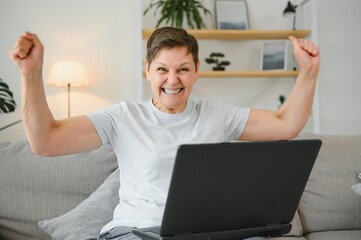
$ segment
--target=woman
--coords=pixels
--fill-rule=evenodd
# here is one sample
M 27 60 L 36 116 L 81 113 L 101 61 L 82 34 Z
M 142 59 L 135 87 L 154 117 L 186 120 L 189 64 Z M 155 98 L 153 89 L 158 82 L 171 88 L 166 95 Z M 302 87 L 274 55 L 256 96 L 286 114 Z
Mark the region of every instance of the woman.
M 42 155 L 60 155 L 92 150 L 108 143 L 114 150 L 118 158 L 121 186 L 119 190 L 120 202 L 114 211 L 114 220 L 102 228 L 99 239 L 105 239 L 110 236 L 117 236 L 111 239 L 138 239 L 130 233 L 133 227 L 147 227 L 160 225 L 177 147 L 183 143 L 222 142 L 233 140 L 271 140 L 290 139 L 296 137 L 305 125 L 311 110 L 319 67 L 320 56 L 318 48 L 310 41 L 290 37 L 294 47 L 294 54 L 301 69 L 295 85 L 287 100 L 278 112 L 243 108 L 191 98 L 192 86 L 197 80 L 200 62 L 198 58 L 198 44 L 195 38 L 182 29 L 167 27 L 156 29 L 149 39 L 147 45 L 147 56 L 144 61 L 147 79 L 150 83 L 154 98 L 141 102 L 122 102 L 106 109 L 96 111 L 86 116 L 80 116 L 62 120 L 55 120 L 46 102 L 42 77 L 43 55 L 43 46 L 36 35 L 28 32 L 20 36 L 9 55 L 20 69 L 24 99 L 22 115 L 27 136 L 33 152 Z

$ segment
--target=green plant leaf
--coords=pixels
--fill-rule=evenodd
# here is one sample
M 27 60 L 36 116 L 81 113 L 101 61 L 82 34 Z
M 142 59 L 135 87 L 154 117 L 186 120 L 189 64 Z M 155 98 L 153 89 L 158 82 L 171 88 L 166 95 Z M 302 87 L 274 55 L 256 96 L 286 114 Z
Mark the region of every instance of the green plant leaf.
M 217 57 L 217 53 L 213 52 L 210 54 L 210 57 Z
M 219 64 L 219 65 L 226 66 L 230 65 L 230 62 L 228 61 L 221 61 Z
M 190 28 L 197 28 L 199 29 L 206 26 L 203 21 L 200 11 L 202 11 L 206 15 L 211 15 L 210 11 L 204 7 L 200 1 L 192 0 L 152 0 L 148 6 L 143 13 L 143 15 L 146 15 L 150 9 L 155 8 L 154 16 L 160 11 L 160 16 L 161 16 L 158 20 L 156 24 L 156 28 L 160 26 L 163 22 L 164 24 L 173 26 L 178 27 L 182 27 L 185 20 Z
M 210 58 L 206 58 L 205 61 L 209 64 L 215 63 L 217 61 L 214 59 Z
M 15 111 L 16 107 L 16 103 L 14 99 L 13 98 L 13 94 L 10 90 L 7 84 L 1 79 L 0 80 L 0 113 L 7 113 Z

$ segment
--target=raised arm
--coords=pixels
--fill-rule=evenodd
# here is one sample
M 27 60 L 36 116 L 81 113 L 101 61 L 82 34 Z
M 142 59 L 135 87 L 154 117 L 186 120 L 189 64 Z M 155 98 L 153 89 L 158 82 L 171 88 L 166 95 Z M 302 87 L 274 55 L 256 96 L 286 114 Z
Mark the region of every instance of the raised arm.
M 264 110 L 252 109 L 250 113 L 249 119 L 243 134 L 240 138 L 242 140 L 271 140 L 290 139 L 296 137 L 301 131 L 305 125 L 311 113 L 319 68 L 320 64 L 320 55 L 318 47 L 315 44 L 308 40 L 298 39 L 294 37 L 289 37 L 293 44 L 293 53 L 300 67 L 300 71 L 294 87 L 289 96 L 278 112 Z
M 19 37 L 13 48 L 9 53 L 10 57 L 16 65 L 20 68 L 21 72 L 22 104 L 22 117 L 27 137 L 33 152 L 40 155 L 50 156 L 67 154 L 91 150 L 97 148 L 101 145 L 101 141 L 92 123 L 87 117 L 83 116 L 60 120 L 55 120 L 48 106 L 46 99 L 42 75 L 43 59 L 43 45 L 35 34 L 27 32 Z

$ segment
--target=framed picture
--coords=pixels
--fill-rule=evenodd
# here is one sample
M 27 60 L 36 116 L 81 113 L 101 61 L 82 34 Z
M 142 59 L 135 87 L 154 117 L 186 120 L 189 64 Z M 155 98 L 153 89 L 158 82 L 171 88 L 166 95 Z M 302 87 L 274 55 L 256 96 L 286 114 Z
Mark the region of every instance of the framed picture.
M 261 70 L 286 70 L 287 66 L 287 46 L 288 42 L 286 41 L 264 41 L 262 46 L 261 61 Z
M 249 22 L 248 17 L 247 4 L 246 0 L 215 0 L 216 20 L 218 30 L 219 29 L 234 29 L 249 30 Z

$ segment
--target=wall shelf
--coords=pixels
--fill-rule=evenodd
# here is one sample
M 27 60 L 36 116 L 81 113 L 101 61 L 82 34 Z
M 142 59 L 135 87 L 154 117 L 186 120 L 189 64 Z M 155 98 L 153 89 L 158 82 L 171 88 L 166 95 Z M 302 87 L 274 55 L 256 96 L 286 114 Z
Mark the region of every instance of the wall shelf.
M 288 39 L 288 36 L 294 36 L 298 38 L 302 38 L 306 37 L 310 34 L 311 30 L 225 30 L 209 29 L 211 30 L 205 29 L 197 30 L 191 29 L 193 30 L 187 30 L 190 34 L 194 35 L 197 39 L 218 40 L 263 40 L 284 39 Z M 155 29 L 143 29 L 142 35 L 143 39 L 148 39 L 154 30 Z
M 202 78 L 239 78 L 254 77 L 259 78 L 266 77 L 270 78 L 285 77 L 297 77 L 297 76 L 299 72 L 297 71 L 200 71 L 199 73 L 199 77 Z

